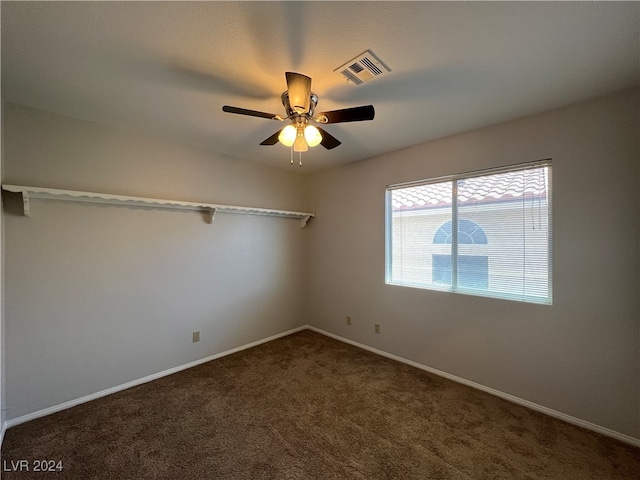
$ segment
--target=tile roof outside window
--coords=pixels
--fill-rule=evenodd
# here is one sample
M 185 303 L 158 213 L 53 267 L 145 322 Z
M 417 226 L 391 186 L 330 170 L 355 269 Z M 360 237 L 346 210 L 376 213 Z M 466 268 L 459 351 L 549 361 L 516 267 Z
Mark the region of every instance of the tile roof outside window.
M 474 177 L 458 181 L 458 205 L 503 201 L 511 201 L 523 198 L 539 199 L 546 197 L 548 181 L 546 170 L 532 169 L 485 176 Z M 394 190 L 392 198 L 392 211 L 413 210 L 442 207 L 451 205 L 451 182 L 440 183 L 428 184 Z

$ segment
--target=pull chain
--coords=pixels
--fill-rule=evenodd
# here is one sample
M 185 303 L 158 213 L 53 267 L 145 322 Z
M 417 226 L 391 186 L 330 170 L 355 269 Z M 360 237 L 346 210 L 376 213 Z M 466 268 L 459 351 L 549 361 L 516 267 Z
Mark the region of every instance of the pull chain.
M 294 150 L 292 145 L 290 152 L 290 164 L 293 165 L 294 163 Z M 302 167 L 302 163 L 301 154 L 303 152 L 299 152 L 299 166 Z

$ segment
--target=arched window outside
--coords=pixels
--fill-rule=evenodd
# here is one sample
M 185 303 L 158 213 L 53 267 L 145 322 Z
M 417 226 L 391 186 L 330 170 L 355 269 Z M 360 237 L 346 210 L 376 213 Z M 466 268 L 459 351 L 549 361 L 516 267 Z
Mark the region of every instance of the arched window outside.
M 488 289 L 488 255 L 458 255 L 458 262 L 457 269 L 459 286 L 476 289 Z M 458 223 L 458 244 L 488 244 L 486 235 L 481 227 L 470 220 L 460 219 Z M 452 255 L 432 254 L 432 283 L 451 285 L 452 281 Z M 433 244 L 452 244 L 452 222 L 448 221 L 439 227 L 433 239 Z
M 462 218 L 458 223 L 458 244 L 487 244 L 487 238 L 482 228 L 473 222 Z M 452 244 L 452 222 L 449 221 L 441 225 L 434 236 L 433 243 L 436 244 Z

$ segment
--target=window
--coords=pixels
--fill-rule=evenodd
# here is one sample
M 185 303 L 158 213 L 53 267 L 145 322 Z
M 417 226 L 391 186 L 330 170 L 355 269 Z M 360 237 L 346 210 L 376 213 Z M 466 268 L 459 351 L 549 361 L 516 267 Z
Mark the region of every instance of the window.
M 386 282 L 390 284 L 450 291 L 538 303 L 551 304 L 551 160 L 546 160 L 509 167 L 387 187 L 386 250 Z

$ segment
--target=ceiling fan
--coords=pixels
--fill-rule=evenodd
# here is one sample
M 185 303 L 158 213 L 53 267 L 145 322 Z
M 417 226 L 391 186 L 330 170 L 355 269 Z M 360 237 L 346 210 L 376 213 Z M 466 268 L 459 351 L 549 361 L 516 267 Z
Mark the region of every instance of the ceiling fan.
M 303 152 L 319 144 L 328 149 L 333 149 L 342 143 L 323 129 L 310 123 L 325 124 L 372 120 L 375 115 L 374 107 L 370 105 L 349 108 L 324 112 L 316 114 L 315 111 L 318 101 L 317 95 L 311 91 L 311 78 L 303 74 L 292 72 L 286 72 L 287 90 L 281 94 L 281 100 L 286 112 L 285 116 L 225 105 L 222 109 L 224 112 L 283 121 L 289 120 L 291 123 L 264 140 L 260 145 L 275 145 L 279 141 L 287 146 L 292 147 L 292 152 Z

